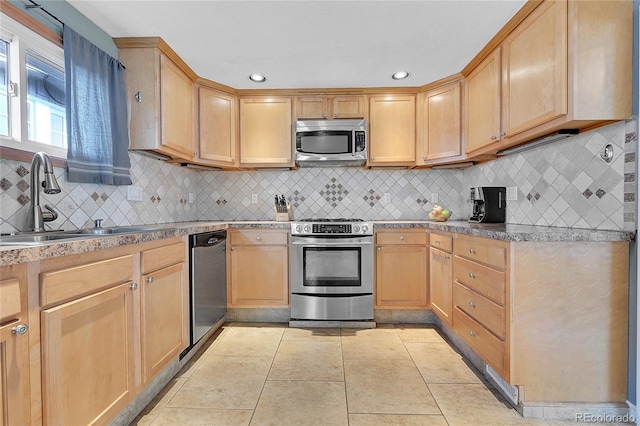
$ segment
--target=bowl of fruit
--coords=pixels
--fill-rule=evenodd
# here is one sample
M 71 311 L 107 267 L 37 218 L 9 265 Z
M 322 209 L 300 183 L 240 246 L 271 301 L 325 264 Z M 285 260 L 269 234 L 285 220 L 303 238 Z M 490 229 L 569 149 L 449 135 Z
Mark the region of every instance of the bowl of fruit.
M 438 205 L 434 205 L 433 209 L 431 211 L 428 215 L 429 219 L 435 221 L 443 222 L 448 220 L 449 219 L 451 215 L 451 211 L 442 207 Z

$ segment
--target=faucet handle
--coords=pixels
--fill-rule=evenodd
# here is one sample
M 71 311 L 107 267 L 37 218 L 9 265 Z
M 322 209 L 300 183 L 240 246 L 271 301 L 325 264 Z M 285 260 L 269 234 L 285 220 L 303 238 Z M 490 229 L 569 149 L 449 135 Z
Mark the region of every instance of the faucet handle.
M 46 222 L 53 221 L 57 219 L 58 218 L 58 214 L 53 208 L 53 207 L 48 204 L 43 205 L 47 211 L 42 213 L 43 221 Z
M 95 219 L 94 222 L 94 227 L 97 228 L 102 228 L 102 224 L 104 220 L 105 219 Z

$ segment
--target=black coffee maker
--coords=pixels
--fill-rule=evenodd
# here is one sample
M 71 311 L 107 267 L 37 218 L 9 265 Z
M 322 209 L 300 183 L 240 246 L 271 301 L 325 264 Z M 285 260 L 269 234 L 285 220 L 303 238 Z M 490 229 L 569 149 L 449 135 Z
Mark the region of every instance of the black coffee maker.
M 506 187 L 472 187 L 470 190 L 470 198 L 472 205 L 472 214 L 468 222 L 487 223 L 504 223 L 506 215 Z

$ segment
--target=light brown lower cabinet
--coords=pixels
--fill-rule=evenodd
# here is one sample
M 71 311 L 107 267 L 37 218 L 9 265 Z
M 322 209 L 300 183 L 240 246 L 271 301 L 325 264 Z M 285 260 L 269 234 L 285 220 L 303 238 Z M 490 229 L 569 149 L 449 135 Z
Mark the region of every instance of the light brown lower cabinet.
M 30 405 L 29 332 L 26 304 L 26 278 L 24 265 L 13 266 L 0 268 L 0 275 L 2 279 L 0 283 L 0 333 L 0 425 L 27 425 L 31 423 Z
M 133 297 L 132 282 L 127 282 L 109 289 L 42 311 L 41 319 L 43 423 L 49 425 L 71 425 L 106 424 L 126 406 L 134 394 L 133 321 Z
M 376 265 L 375 308 L 410 308 L 423 309 L 428 307 L 428 254 L 426 242 L 427 235 L 424 229 L 415 230 L 407 229 L 396 230 L 391 229 L 378 231 L 376 235 Z
M 288 231 L 264 229 L 231 229 L 229 233 L 230 249 L 228 253 L 228 307 L 286 307 L 289 303 L 289 270 Z
M 430 253 L 429 265 L 430 267 L 430 276 L 429 280 L 430 286 L 430 296 L 431 308 L 435 314 L 448 324 L 452 325 L 452 269 L 453 265 L 451 253 L 432 247 L 429 249 Z

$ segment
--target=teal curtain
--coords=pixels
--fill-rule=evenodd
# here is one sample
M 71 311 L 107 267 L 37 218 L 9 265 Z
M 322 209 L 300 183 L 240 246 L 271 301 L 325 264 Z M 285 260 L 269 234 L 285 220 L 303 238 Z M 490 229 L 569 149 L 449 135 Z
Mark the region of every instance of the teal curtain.
M 67 162 L 68 166 L 68 180 L 72 182 L 94 183 L 114 185 L 131 185 L 130 171 L 128 118 L 124 78 L 124 68 L 122 64 L 74 31 L 65 24 L 63 32 L 63 40 L 65 63 L 65 92 L 68 146 Z

